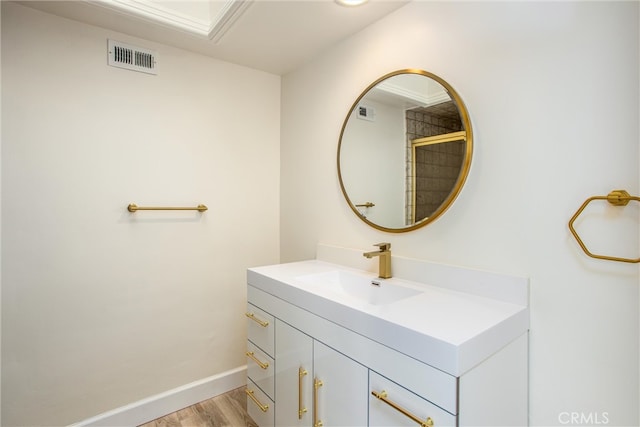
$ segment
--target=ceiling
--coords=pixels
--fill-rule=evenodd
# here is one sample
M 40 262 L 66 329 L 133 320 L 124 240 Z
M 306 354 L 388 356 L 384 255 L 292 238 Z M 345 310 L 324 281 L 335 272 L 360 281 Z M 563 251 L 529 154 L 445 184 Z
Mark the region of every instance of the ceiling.
M 333 0 L 172 0 L 108 0 L 36 1 L 19 1 L 23 5 L 50 13 L 149 40 L 199 53 L 229 62 L 246 66 L 282 76 L 302 65 L 341 40 L 355 33 L 406 4 L 410 0 L 372 0 L 360 6 L 348 7 L 340 5 Z

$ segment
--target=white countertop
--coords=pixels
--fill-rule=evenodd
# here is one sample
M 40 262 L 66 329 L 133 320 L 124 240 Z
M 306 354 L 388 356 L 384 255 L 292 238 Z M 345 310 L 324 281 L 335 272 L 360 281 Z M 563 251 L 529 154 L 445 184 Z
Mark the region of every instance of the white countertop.
M 390 280 L 422 289 L 422 293 L 384 305 L 373 305 L 333 292 L 326 292 L 320 287 L 311 285 L 299 277 L 305 275 L 344 270 L 367 275 L 386 284 L 374 274 L 318 260 L 305 261 L 252 268 L 248 270 L 247 277 L 250 285 L 380 343 L 453 375 L 460 376 L 516 338 L 527 332 L 529 325 L 529 310 L 526 306 L 423 283 L 404 281 L 395 278 Z

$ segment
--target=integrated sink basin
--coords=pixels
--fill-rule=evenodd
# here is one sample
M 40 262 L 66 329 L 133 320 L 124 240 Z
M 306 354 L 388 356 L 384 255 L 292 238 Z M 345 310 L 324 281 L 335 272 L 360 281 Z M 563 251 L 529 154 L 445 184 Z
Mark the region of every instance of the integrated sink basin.
M 425 292 L 417 287 L 412 287 L 400 280 L 392 279 L 382 279 L 346 270 L 334 270 L 320 273 L 309 274 L 296 277 L 297 280 L 307 285 L 314 287 L 316 291 L 323 293 L 329 293 L 349 298 L 372 305 L 384 305 L 393 303 Z
M 250 268 L 247 272 L 249 301 L 256 307 L 268 307 L 286 323 L 295 310 L 303 310 L 452 375 L 459 376 L 476 366 L 491 355 L 528 331 L 528 279 L 399 257 L 394 257 L 394 277 L 387 279 L 378 278 L 378 273 L 358 267 L 374 267 L 375 262 L 363 261 L 362 251 L 319 246 L 318 256 L 324 255 L 327 259 L 308 260 Z M 325 333 L 317 329 L 310 335 Z M 342 260 L 343 264 L 335 263 L 336 258 Z

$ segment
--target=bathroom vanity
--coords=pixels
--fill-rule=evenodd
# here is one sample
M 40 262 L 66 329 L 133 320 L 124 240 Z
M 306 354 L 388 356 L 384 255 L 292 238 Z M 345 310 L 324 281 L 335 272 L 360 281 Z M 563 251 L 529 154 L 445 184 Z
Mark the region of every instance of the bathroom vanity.
M 260 426 L 470 426 L 528 426 L 528 279 L 391 256 L 391 243 L 378 243 L 379 251 L 363 251 L 318 244 L 317 259 L 248 269 L 247 401 L 249 413 Z M 386 74 L 368 86 L 354 102 L 344 121 L 338 144 L 338 176 L 343 196 L 356 216 L 370 226 L 384 232 L 408 232 L 427 225 L 444 213 L 457 197 L 468 175 L 473 148 L 473 135 L 469 115 L 460 96 L 446 81 L 424 70 L 404 69 Z M 369 164 L 384 164 L 389 172 L 378 176 L 383 182 L 374 181 Z M 397 197 L 389 197 L 386 183 L 392 176 L 396 180 Z M 371 120 L 374 105 L 391 114 Z M 439 121 L 446 110 L 447 121 Z M 377 140 L 384 126 L 383 140 Z
M 321 246 L 316 260 L 252 268 L 247 272 L 248 286 L 247 398 L 249 413 L 261 427 L 274 426 L 519 426 L 528 424 L 528 283 L 525 279 L 394 257 L 394 278 L 379 280 L 359 251 Z

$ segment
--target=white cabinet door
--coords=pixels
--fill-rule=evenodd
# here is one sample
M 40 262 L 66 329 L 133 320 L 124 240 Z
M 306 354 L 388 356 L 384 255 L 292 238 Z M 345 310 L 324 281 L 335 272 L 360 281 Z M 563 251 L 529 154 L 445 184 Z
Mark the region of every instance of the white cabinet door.
M 276 369 L 275 388 L 278 405 L 275 424 L 279 426 L 311 426 L 312 380 L 312 370 L 313 342 L 312 338 L 276 318 L 276 341 L 275 345 L 276 359 Z
M 367 426 L 368 398 L 367 394 L 368 386 L 368 369 L 348 357 L 317 341 L 314 341 L 314 391 L 313 416 L 315 426 L 329 427 L 333 426 L 340 427 L 349 426 Z

